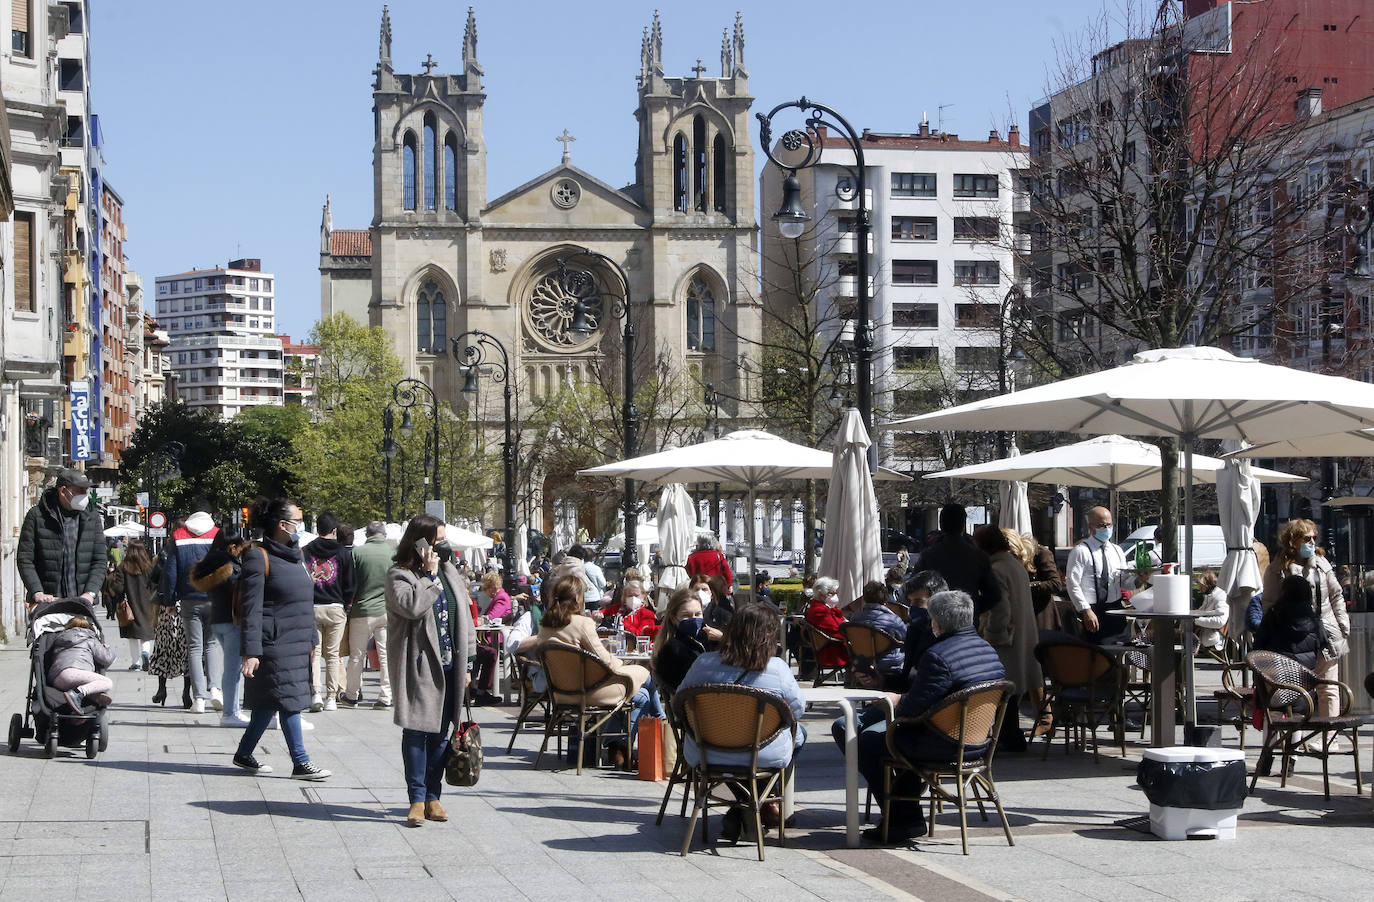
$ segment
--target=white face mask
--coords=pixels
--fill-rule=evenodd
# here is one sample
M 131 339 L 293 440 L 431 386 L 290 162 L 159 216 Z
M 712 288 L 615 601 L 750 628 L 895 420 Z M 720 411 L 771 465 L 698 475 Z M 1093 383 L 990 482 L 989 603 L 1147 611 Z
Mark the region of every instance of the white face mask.
M 830 593 L 825 598 L 825 603 L 831 607 L 839 607 L 839 598 L 837 593 Z
M 82 493 L 84 494 L 74 496 L 70 499 L 70 503 L 73 510 L 78 511 L 85 511 L 89 505 L 90 499 L 89 493 Z
M 632 612 L 637 611 L 643 604 L 643 600 L 639 595 L 627 596 L 625 603 L 628 610 Z
M 710 603 L 712 599 L 712 595 L 709 589 L 699 589 L 697 595 L 702 605 L 704 606 Z

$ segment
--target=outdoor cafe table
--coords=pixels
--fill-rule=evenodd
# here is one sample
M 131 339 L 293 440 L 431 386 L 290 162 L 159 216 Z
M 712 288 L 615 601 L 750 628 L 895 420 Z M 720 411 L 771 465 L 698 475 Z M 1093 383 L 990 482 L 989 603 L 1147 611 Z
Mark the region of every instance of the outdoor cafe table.
M 856 849 L 860 843 L 858 776 L 858 755 L 856 721 L 854 701 L 878 701 L 887 702 L 887 693 L 879 690 L 838 687 L 802 687 L 801 692 L 808 709 L 817 706 L 839 706 L 845 720 L 845 738 L 846 846 Z M 785 799 L 784 810 L 790 809 L 790 798 Z
M 1175 746 L 1175 677 L 1177 668 L 1176 647 L 1180 639 L 1178 625 L 1181 621 L 1191 627 L 1193 621 L 1210 614 L 1200 611 L 1190 611 L 1181 613 L 1147 612 L 1124 609 L 1107 611 L 1107 616 L 1118 616 L 1136 620 L 1155 621 L 1155 633 L 1152 639 L 1151 684 L 1151 746 L 1156 747 Z M 1183 708 L 1185 731 L 1196 726 L 1194 666 L 1191 642 L 1184 642 L 1183 664 L 1185 704 Z
M 509 655 L 506 638 L 511 630 L 511 627 L 498 623 L 480 624 L 475 627 L 479 642 L 495 643 L 497 658 L 495 674 L 497 692 L 506 704 L 510 702 L 511 681 L 508 672 L 509 668 L 507 659 Z

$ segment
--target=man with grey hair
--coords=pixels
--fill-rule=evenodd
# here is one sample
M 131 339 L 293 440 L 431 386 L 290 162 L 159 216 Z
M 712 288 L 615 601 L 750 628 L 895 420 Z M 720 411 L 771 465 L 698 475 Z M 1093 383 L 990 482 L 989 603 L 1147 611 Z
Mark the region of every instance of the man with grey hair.
M 890 694 L 898 718 L 914 718 L 926 713 L 950 694 L 979 683 L 1004 679 L 1005 671 L 996 651 L 973 630 L 974 602 L 965 591 L 951 590 L 934 594 L 926 605 L 936 639 L 921 658 L 914 673 L 910 690 L 904 695 Z M 858 738 L 859 768 L 875 797 L 883 803 L 883 760 L 887 753 L 886 722 L 867 727 Z M 894 742 L 909 759 L 951 760 L 959 747 L 942 734 L 922 727 L 899 727 Z M 894 800 L 887 809 L 889 843 L 903 845 L 926 832 L 920 803 Z M 896 794 L 907 797 L 919 796 L 924 787 L 910 775 L 903 775 L 893 787 Z M 865 839 L 881 843 L 882 825 L 865 831 Z M 966 753 L 976 756 L 987 748 L 969 748 Z
M 346 707 L 355 707 L 361 702 L 363 669 L 370 639 L 375 640 L 380 674 L 380 693 L 373 707 L 386 708 L 391 706 L 391 688 L 386 654 L 387 620 L 385 605 L 386 574 L 392 563 L 395 547 L 386 539 L 386 524 L 375 519 L 366 526 L 364 545 L 352 548 L 356 585 L 355 594 L 348 612 L 347 629 L 348 658 L 343 696 L 338 701 Z

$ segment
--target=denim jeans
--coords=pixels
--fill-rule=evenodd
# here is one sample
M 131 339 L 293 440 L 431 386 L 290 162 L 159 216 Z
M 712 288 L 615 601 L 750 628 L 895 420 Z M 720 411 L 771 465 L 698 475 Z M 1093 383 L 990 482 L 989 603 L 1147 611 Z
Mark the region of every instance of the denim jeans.
M 435 733 L 409 729 L 402 729 L 401 745 L 403 765 L 409 802 L 413 803 L 438 800 L 442 793 L 451 719 L 456 692 L 454 668 L 445 668 L 446 687 L 443 705 L 443 718 L 439 732 Z
M 224 665 L 222 647 L 211 631 L 212 602 L 207 599 L 199 602 L 182 601 L 182 615 L 185 621 L 190 675 L 194 697 L 204 699 L 209 697 L 209 689 L 219 689 Z
M 264 707 L 252 711 L 249 725 L 245 729 L 237 750 L 237 755 L 244 756 L 252 754 L 274 715 L 279 715 L 281 731 L 286 743 L 294 766 L 303 766 L 311 761 L 303 745 L 300 712 L 273 709 Z
M 642 716 L 663 717 L 664 713 L 659 694 L 656 688 L 654 677 L 650 677 L 632 698 L 629 716 L 629 731 L 631 737 L 637 737 L 637 728 L 639 720 Z
M 224 710 L 226 714 L 234 714 L 242 712 L 242 692 L 240 642 L 241 633 L 239 627 L 232 623 L 214 623 L 212 627 L 212 635 L 221 647 L 223 663 L 222 670 L 222 683 L 224 698 Z

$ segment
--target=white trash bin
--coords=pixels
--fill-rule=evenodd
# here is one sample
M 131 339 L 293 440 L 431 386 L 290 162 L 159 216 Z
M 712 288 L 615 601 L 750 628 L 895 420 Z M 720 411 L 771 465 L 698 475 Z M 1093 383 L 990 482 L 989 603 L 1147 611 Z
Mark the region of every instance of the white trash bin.
M 1183 840 L 1195 838 L 1235 839 L 1236 819 L 1242 807 L 1214 809 L 1209 808 L 1174 807 L 1151 802 L 1149 815 L 1152 834 L 1166 840 Z M 1141 773 L 1152 767 L 1151 762 L 1157 767 L 1175 764 L 1195 764 L 1214 765 L 1213 769 L 1231 762 L 1239 762 L 1243 777 L 1244 769 L 1244 753 L 1239 749 L 1180 746 L 1145 750 L 1140 767 Z M 1207 771 L 1201 771 L 1190 779 L 1204 781 L 1208 779 Z M 1241 792 L 1237 798 L 1243 801 L 1244 796 Z

